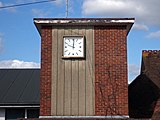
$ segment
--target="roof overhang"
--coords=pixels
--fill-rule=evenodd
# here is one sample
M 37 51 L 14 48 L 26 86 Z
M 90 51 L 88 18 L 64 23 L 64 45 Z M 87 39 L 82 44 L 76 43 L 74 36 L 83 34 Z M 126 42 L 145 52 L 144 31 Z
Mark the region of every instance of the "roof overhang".
M 128 34 L 131 28 L 135 21 L 135 19 L 133 18 L 34 18 L 34 23 L 40 34 L 41 34 L 41 30 L 42 26 L 65 26 L 63 25 L 70 26 L 74 25 L 76 26 L 80 25 L 80 26 L 84 25 L 85 27 L 85 25 L 90 26 L 116 26 L 114 25 L 119 26 L 117 25 L 121 26 L 125 25 L 127 29 L 127 34 Z
M 0 105 L 0 108 L 39 108 L 41 106 L 39 105 Z

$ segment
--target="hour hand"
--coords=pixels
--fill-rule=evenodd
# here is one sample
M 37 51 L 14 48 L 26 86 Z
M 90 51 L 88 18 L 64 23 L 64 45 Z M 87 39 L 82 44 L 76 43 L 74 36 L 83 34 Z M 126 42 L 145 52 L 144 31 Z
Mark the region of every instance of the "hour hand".
M 67 46 L 74 47 L 66 42 L 65 43 L 65 44 L 69 45 Z

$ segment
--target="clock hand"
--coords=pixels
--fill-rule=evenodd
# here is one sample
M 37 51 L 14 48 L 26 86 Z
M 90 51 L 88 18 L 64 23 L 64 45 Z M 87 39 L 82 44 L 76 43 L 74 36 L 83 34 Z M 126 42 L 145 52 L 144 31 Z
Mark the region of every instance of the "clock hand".
M 74 38 L 73 41 L 73 50 L 75 48 L 74 45 L 75 41 L 74 43 Z
M 68 44 L 68 43 L 65 42 L 65 45 L 66 43 L 69 47 L 73 47 L 73 46 Z

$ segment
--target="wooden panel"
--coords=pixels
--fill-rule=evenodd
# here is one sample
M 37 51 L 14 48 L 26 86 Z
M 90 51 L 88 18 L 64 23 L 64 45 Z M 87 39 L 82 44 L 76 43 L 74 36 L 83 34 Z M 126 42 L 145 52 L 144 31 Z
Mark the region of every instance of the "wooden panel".
M 72 113 L 70 114 L 74 115 L 78 115 L 78 65 L 77 61 L 72 61 L 72 109 L 71 107 Z
M 73 115 L 79 115 L 83 116 L 88 115 L 94 115 L 94 67 L 93 69 L 94 63 L 94 59 L 93 34 L 93 30 L 91 27 L 85 26 L 73 26 L 59 27 L 54 26 L 53 29 L 53 58 L 52 56 L 53 61 L 52 70 L 53 68 L 52 83 L 52 115 L 60 115 L 60 116 L 64 115 L 68 116 Z M 85 35 L 86 37 L 86 59 L 75 59 L 77 60 L 71 59 L 62 59 L 62 43 L 63 35 Z
M 58 77 L 57 75 L 58 71 L 57 73 L 58 69 L 57 70 L 58 66 L 57 64 L 58 60 L 58 56 L 57 55 L 58 47 L 57 43 L 58 43 L 57 39 L 58 41 L 57 36 L 58 38 L 57 34 L 58 36 L 57 31 L 57 29 L 54 29 L 52 30 L 53 42 L 51 42 L 55 44 L 52 44 L 52 51 L 53 49 L 52 54 L 52 83 L 51 81 L 52 85 L 52 90 L 51 95 L 52 93 L 51 100 L 51 106 L 52 104 L 51 111 L 51 115 L 56 115 L 57 113 L 57 77 Z
M 81 60 L 80 62 L 79 60 L 79 115 L 82 116 L 86 114 L 86 100 L 85 102 L 86 98 L 86 89 L 85 84 L 86 86 L 85 82 L 86 84 L 86 73 L 85 75 L 86 71 L 85 60 Z M 79 30 L 79 34 L 81 35 L 85 35 L 85 27 L 81 27 Z
M 72 113 L 70 114 L 74 115 L 78 115 L 78 92 L 79 94 L 78 89 L 79 85 L 78 87 L 79 81 L 79 70 L 78 66 L 79 62 L 78 60 L 74 60 L 73 58 L 72 63 L 72 106 L 71 110 L 72 108 Z M 78 35 L 78 29 L 72 28 L 72 35 Z
M 86 114 L 87 116 L 92 115 L 93 115 L 94 106 L 93 105 L 93 88 L 94 84 L 93 77 L 93 67 L 91 66 L 95 65 L 93 63 L 93 33 L 92 28 L 88 28 L 87 30 L 86 28 L 86 47 L 87 45 L 86 50 L 86 75 L 87 73 L 86 82 L 86 97 L 87 95 L 86 100 Z
M 58 78 L 57 82 L 58 80 L 57 84 L 58 82 L 57 87 L 57 115 L 63 115 L 64 103 L 64 62 L 62 58 L 62 39 L 64 34 L 64 30 L 61 26 L 58 30 L 58 52 L 57 50 L 58 54 L 58 64 L 57 62 L 58 66 Z
M 71 92 L 72 88 L 71 90 L 72 86 L 72 81 L 71 83 L 72 77 L 72 61 L 70 60 L 64 60 L 65 64 L 65 86 L 64 90 L 65 88 L 64 103 L 64 115 L 69 116 L 67 115 L 71 115 Z M 71 35 L 71 29 L 69 28 L 65 28 L 65 35 Z

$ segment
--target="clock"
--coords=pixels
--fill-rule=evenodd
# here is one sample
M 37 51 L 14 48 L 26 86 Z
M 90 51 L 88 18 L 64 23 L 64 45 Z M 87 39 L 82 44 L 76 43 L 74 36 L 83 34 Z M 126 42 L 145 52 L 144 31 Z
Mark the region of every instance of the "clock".
M 63 58 L 84 58 L 84 36 L 63 36 Z

